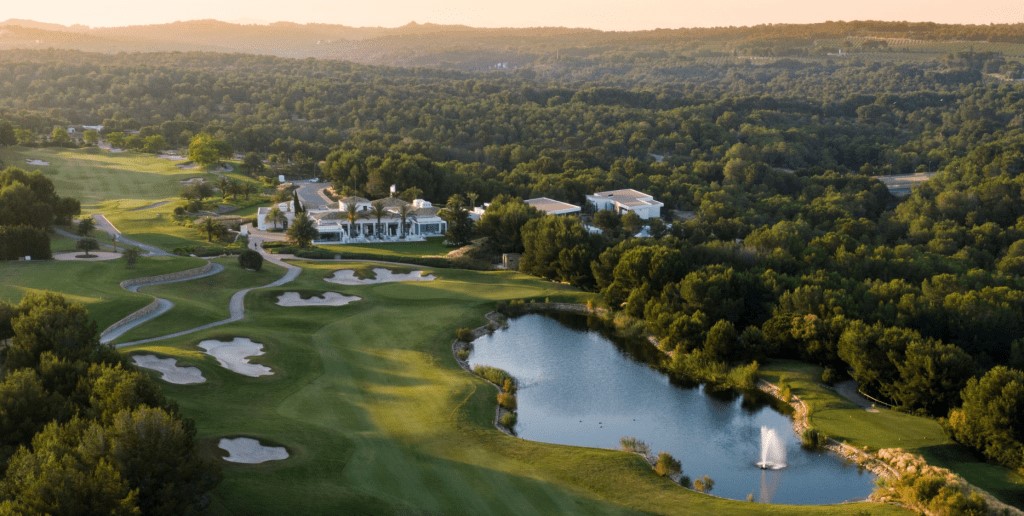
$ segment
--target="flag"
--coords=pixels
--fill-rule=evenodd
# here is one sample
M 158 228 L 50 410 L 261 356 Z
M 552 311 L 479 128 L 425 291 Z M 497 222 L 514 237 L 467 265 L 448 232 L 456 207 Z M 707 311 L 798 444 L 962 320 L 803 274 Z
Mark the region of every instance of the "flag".
M 396 185 L 394 184 L 393 183 L 390 187 L 390 193 L 392 194 L 396 193 Z

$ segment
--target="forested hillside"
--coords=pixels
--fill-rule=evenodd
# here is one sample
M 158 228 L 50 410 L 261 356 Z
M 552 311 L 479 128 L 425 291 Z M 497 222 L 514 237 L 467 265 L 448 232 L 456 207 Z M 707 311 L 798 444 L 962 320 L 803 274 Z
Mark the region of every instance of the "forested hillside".
M 675 355 L 669 367 L 679 374 L 720 383 L 749 384 L 757 360 L 774 357 L 796 358 L 825 366 L 826 383 L 851 376 L 869 393 L 902 409 L 946 418 L 955 437 L 1009 468 L 1024 469 L 1024 160 L 1024 100 L 1019 27 L 957 27 L 861 23 L 640 33 L 632 36 L 557 29 L 515 32 L 540 57 L 488 72 L 374 67 L 336 61 L 212 53 L 94 54 L 63 50 L 0 52 L 0 116 L 2 144 L 50 145 L 55 126 L 103 124 L 107 137 L 132 130 L 179 148 L 204 131 L 301 175 L 317 165 L 341 192 L 380 197 L 392 183 L 440 203 L 454 194 L 545 196 L 576 203 L 594 191 L 628 187 L 644 191 L 665 202 L 668 223 L 652 225 L 653 239 L 630 239 L 632 220 L 604 220 L 603 236 L 589 234 L 577 219 L 524 217 L 520 239 L 507 248 L 524 251 L 523 267 L 528 272 L 595 290 Z M 905 200 L 895 199 L 873 175 L 937 172 Z M 404 45 L 431 42 L 428 27 L 410 27 L 390 37 Z M 899 38 L 930 42 L 919 54 L 894 48 Z M 601 50 L 563 50 L 559 38 L 571 38 L 581 48 L 602 40 Z M 454 41 L 469 41 L 481 31 L 449 32 Z M 78 36 L 114 38 L 115 32 L 85 31 Z M 676 53 L 673 46 L 698 48 Z

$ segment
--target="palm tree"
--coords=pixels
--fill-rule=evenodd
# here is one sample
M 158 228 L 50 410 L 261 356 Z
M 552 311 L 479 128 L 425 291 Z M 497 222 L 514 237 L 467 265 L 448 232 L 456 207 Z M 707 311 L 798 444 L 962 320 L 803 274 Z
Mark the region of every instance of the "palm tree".
M 400 229 L 401 237 L 403 240 L 406 236 L 407 220 L 411 219 L 413 221 L 417 220 L 414 211 L 414 208 L 409 204 L 403 204 L 399 207 L 398 214 L 401 220 L 401 225 Z
M 376 218 L 375 233 L 376 236 L 379 237 L 381 232 L 380 227 L 382 218 L 387 215 L 387 211 L 385 206 L 382 201 L 378 200 L 379 201 L 374 201 L 371 205 L 371 214 Z
M 212 217 L 208 216 L 203 218 L 200 229 L 200 231 L 206 234 L 208 238 L 208 242 L 212 242 L 212 238 L 215 234 L 219 234 L 221 230 L 221 225 Z
M 474 210 L 475 208 L 475 203 L 478 198 L 479 198 L 479 194 L 475 192 L 470 192 L 466 194 L 467 199 L 470 201 L 471 205 L 470 211 Z
M 346 216 L 349 223 L 349 236 L 350 238 L 354 236 L 353 233 L 355 226 L 356 221 L 363 217 L 363 215 L 359 210 L 357 204 L 354 202 L 347 202 L 346 205 Z
M 280 210 L 279 206 L 275 204 L 271 207 L 266 216 L 266 220 L 273 223 L 275 231 L 278 229 L 278 225 L 282 218 L 286 219 L 283 212 Z

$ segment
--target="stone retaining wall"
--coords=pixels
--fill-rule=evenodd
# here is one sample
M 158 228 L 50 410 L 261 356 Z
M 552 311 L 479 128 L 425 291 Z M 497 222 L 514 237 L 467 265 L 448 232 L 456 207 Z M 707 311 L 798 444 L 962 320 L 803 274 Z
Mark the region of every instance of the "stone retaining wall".
M 108 334 L 113 331 L 148 316 L 155 311 L 159 309 L 160 305 L 160 300 L 156 299 L 144 307 L 130 314 L 114 323 L 102 332 L 100 336 L 101 340 Z
M 215 266 L 213 262 L 207 262 L 204 266 L 168 274 L 123 280 L 120 284 L 121 288 L 131 292 L 136 292 L 142 286 L 187 280 L 210 272 Z M 117 329 L 150 315 L 160 307 L 160 299 L 155 299 L 151 303 L 119 320 L 106 328 L 100 335 L 101 341 L 104 336 Z
M 147 285 L 172 282 L 185 280 L 208 273 L 214 268 L 214 262 L 207 262 L 205 265 L 197 268 L 162 275 L 137 278 L 125 280 L 120 283 L 121 288 L 133 292 L 142 287 Z

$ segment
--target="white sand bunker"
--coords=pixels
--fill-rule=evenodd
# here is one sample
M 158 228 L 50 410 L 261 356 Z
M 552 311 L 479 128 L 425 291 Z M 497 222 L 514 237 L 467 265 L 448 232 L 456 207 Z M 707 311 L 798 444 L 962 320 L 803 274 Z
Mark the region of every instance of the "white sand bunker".
M 262 445 L 258 440 L 250 438 L 241 437 L 232 439 L 226 438 L 219 439 L 219 447 L 230 454 L 223 459 L 229 462 L 249 464 L 256 464 L 271 461 L 288 459 L 289 455 L 285 447 L 274 447 Z
M 236 338 L 227 342 L 215 340 L 204 340 L 197 345 L 208 354 L 216 358 L 220 365 L 227 369 L 246 376 L 255 377 L 272 375 L 273 371 L 267 366 L 249 363 L 248 357 L 264 355 L 263 345 L 252 341 L 247 338 Z
M 133 355 L 132 359 L 137 366 L 157 371 L 161 373 L 161 379 L 169 383 L 183 385 L 204 383 L 206 380 L 200 369 L 191 366 L 185 367 L 178 366 L 175 358 L 161 358 L 154 355 Z
M 43 160 L 35 159 L 27 159 L 25 160 L 28 165 L 39 166 L 48 166 L 51 164 L 48 162 Z
M 326 306 L 343 306 L 361 299 L 359 296 L 347 296 L 343 294 L 335 292 L 326 292 L 319 296 L 313 296 L 304 300 L 299 292 L 286 292 L 278 297 L 277 304 L 284 307 Z
M 325 278 L 325 281 L 345 285 L 363 285 L 393 282 L 416 281 L 432 281 L 436 277 L 432 275 L 424 275 L 424 271 L 419 270 L 406 273 L 395 273 L 388 269 L 382 268 L 373 268 L 376 278 L 372 279 L 360 279 L 356 277 L 354 270 L 340 270 L 335 272 L 332 277 Z

